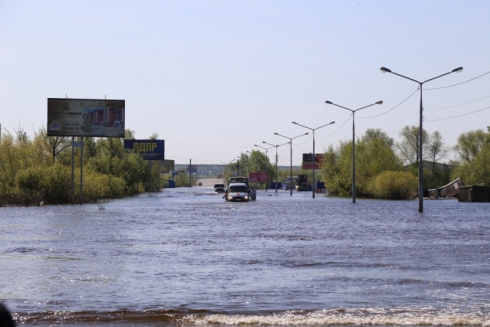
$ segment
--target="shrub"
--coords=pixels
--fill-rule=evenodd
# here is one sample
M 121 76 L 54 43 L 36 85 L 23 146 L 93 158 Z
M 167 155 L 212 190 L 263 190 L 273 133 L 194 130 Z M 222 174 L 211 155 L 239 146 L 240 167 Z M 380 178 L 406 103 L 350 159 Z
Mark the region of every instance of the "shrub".
M 375 177 L 371 184 L 370 192 L 375 198 L 390 199 L 409 199 L 414 197 L 417 193 L 418 183 L 417 178 L 408 172 L 398 171 L 384 171 Z

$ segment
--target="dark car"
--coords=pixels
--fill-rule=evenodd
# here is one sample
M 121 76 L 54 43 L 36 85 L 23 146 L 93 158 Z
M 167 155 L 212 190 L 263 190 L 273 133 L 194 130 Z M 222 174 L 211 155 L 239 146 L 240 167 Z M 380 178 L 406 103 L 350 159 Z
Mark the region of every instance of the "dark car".
M 214 184 L 213 187 L 215 192 L 218 193 L 224 193 L 226 192 L 226 188 L 224 184 Z

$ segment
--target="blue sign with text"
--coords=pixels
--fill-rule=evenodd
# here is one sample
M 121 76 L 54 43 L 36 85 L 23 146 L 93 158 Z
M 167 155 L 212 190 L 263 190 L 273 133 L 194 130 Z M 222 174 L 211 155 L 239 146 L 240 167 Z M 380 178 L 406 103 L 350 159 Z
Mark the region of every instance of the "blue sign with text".
M 165 160 L 164 152 L 165 148 L 165 140 L 124 140 L 124 148 L 130 151 L 138 154 L 145 160 Z

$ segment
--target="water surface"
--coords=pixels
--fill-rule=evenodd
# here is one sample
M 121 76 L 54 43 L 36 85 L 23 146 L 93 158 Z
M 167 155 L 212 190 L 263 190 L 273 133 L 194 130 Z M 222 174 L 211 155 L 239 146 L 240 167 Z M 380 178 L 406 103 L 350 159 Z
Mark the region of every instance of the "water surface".
M 418 201 L 384 201 L 359 199 L 355 205 L 349 199 L 318 196 L 313 200 L 310 193 L 294 192 L 291 198 L 288 191 L 259 192 L 256 203 L 227 203 L 209 187 L 167 189 L 160 193 L 140 196 L 99 204 L 52 206 L 20 208 L 0 208 L 0 300 L 10 308 L 19 324 L 41 326 L 75 325 L 92 326 L 184 326 L 265 325 L 290 326 L 335 325 L 463 325 L 490 326 L 490 203 L 459 203 L 454 200 L 425 201 L 423 214 L 418 213 Z

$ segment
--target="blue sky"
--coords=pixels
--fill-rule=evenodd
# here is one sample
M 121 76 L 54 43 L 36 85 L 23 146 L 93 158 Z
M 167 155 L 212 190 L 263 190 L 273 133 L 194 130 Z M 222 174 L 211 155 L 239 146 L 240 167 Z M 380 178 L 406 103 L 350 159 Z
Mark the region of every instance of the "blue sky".
M 430 133 L 439 130 L 448 146 L 454 145 L 459 134 L 490 125 L 490 109 L 470 113 L 490 106 L 490 74 L 461 85 L 438 90 L 429 89 L 460 83 L 489 72 L 490 1 L 143 1 L 0 1 L 0 122 L 4 131 L 22 127 L 31 135 L 46 123 L 46 99 L 52 97 L 126 99 L 126 126 L 136 132 L 136 138 L 143 139 L 156 132 L 166 142 L 166 157 L 180 163 L 219 163 L 228 162 L 263 141 L 278 145 L 288 140 L 274 136 L 274 132 L 293 137 L 308 131 L 291 123 L 293 121 L 314 128 L 332 121 L 337 123 L 316 131 L 316 152 L 352 138 L 352 122 L 348 111 L 324 104 L 326 100 L 354 109 L 382 100 L 384 105 L 371 107 L 356 114 L 356 135 L 361 136 L 367 128 L 380 128 L 398 141 L 400 129 L 407 125 L 418 125 L 419 99 L 418 84 L 390 74 L 380 74 L 379 67 L 384 66 L 400 74 L 423 81 L 463 66 L 464 72 L 446 76 L 424 85 L 424 128 Z M 293 162 L 299 165 L 302 153 L 312 152 L 312 138 L 308 136 L 295 140 Z M 279 148 L 279 165 L 289 165 L 289 147 Z M 412 94 L 403 104 L 389 111 Z

